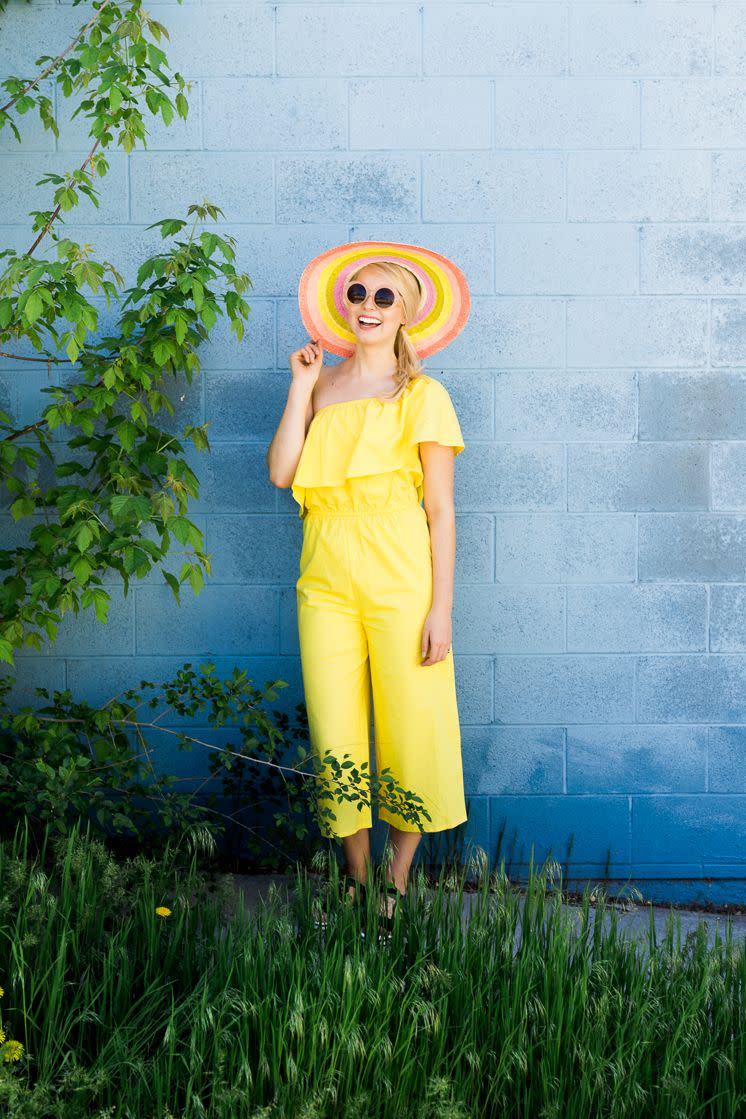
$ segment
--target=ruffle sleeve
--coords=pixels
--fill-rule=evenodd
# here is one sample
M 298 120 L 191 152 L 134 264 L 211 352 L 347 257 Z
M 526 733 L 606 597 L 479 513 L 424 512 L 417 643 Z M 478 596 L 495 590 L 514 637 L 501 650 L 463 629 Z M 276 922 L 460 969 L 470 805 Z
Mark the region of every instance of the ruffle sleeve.
M 460 426 L 448 392 L 442 384 L 423 374 L 414 380 L 399 400 L 389 401 L 373 398 L 342 402 L 324 407 L 312 419 L 291 487 L 293 496 L 299 506 L 299 516 L 303 518 L 307 509 L 306 492 L 311 489 L 344 486 L 348 479 L 397 471 L 405 472 L 415 487 L 420 502 L 423 497 L 423 476 L 418 443 L 432 441 L 453 447 L 456 455 L 464 448 Z
M 430 441 L 454 448 L 454 456 L 461 452 L 465 447 L 459 422 L 448 391 L 441 382 L 429 377 L 423 391 L 412 395 L 407 402 L 405 420 L 405 433 L 407 441 L 412 445 Z

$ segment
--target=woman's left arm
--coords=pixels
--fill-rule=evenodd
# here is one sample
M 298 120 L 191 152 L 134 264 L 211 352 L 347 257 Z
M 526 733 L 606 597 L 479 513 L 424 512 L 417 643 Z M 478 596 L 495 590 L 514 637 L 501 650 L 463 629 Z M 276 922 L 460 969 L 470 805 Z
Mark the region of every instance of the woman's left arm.
M 419 446 L 423 470 L 424 505 L 430 533 L 433 571 L 433 587 L 432 604 L 423 628 L 422 641 L 422 665 L 431 665 L 446 658 L 452 642 L 452 615 L 456 541 L 454 495 L 454 453 L 452 447 L 433 442 L 423 442 Z

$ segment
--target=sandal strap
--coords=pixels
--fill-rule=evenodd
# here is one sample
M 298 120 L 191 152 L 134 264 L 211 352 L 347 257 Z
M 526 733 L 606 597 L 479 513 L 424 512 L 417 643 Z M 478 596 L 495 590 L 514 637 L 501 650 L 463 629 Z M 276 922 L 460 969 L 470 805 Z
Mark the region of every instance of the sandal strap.
M 345 894 L 350 887 L 354 888 L 361 898 L 364 898 L 366 893 L 366 884 L 360 882 L 353 876 L 347 873 L 342 873 L 339 880 L 341 893 Z

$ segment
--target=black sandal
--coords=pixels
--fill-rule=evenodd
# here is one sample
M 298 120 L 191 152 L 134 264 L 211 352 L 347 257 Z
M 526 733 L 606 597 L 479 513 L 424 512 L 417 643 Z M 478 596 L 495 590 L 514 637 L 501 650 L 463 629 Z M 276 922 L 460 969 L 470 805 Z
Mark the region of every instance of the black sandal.
M 404 897 L 397 886 L 393 883 L 385 883 L 380 892 L 380 898 L 386 902 L 385 912 L 380 914 L 379 923 L 379 942 L 383 940 L 387 942 L 391 939 L 396 915 Z M 390 916 L 388 913 L 388 897 L 394 897 L 394 905 Z
M 355 905 L 358 901 L 364 905 L 366 898 L 366 885 L 347 873 L 341 873 L 339 877 L 338 886 L 340 899 L 344 902 L 350 902 Z M 314 920 L 314 928 L 322 930 L 326 930 L 328 923 L 328 917 L 322 906 L 320 917 Z M 350 898 L 348 891 L 351 886 L 355 889 L 355 896 Z M 364 935 L 364 931 L 361 931 L 361 935 Z

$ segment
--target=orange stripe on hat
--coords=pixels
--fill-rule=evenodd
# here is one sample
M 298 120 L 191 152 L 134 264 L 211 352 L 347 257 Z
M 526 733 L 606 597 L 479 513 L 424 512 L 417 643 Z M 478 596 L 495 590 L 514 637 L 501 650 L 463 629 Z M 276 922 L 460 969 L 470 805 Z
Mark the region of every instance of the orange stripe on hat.
M 344 293 L 348 274 L 365 263 L 388 261 L 408 267 L 417 277 L 423 290 L 420 308 L 413 322 L 408 323 L 407 333 L 419 357 L 424 358 L 443 348 L 458 335 L 465 325 L 470 313 L 470 296 L 468 284 L 462 271 L 445 256 L 422 246 L 386 241 L 361 241 L 347 243 L 325 250 L 306 266 L 299 281 L 298 298 L 302 321 L 311 338 L 318 338 L 324 348 L 342 357 L 348 357 L 354 352 L 357 342 L 345 315 Z

